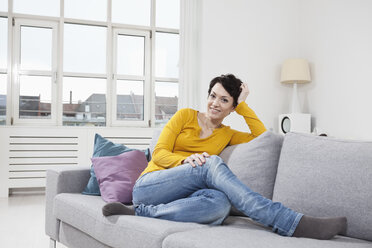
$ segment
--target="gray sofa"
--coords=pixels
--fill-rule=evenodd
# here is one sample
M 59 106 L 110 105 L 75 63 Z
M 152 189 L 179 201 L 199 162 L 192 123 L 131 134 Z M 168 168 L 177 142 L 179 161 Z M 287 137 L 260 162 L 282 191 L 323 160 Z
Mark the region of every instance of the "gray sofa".
M 182 223 L 143 217 L 118 215 L 106 217 L 102 215 L 101 209 L 105 202 L 98 196 L 90 196 L 81 194 L 90 176 L 89 168 L 74 168 L 62 170 L 48 170 L 47 175 L 46 200 L 46 233 L 51 239 L 51 247 L 55 246 L 57 241 L 69 247 L 83 248 L 106 247 L 122 248 L 126 247 L 175 248 L 256 247 L 319 247 L 372 248 L 372 142 L 350 141 L 302 134 L 290 133 L 284 137 L 270 132 L 266 132 L 249 143 L 227 147 L 220 155 L 241 180 L 254 190 L 275 201 L 279 201 L 292 208 L 305 214 L 318 217 L 348 216 L 348 231 L 346 236 L 337 236 L 331 240 L 324 241 L 312 239 L 283 237 L 271 232 L 270 228 L 258 224 L 234 211 L 221 226 L 213 226 L 190 223 Z

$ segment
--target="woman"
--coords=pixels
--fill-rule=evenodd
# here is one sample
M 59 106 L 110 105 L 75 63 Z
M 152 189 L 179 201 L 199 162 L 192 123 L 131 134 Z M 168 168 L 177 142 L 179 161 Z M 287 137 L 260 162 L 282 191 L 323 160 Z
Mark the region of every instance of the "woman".
M 247 85 L 233 75 L 229 74 L 212 79 L 208 92 L 207 112 L 203 113 L 190 109 L 181 109 L 172 117 L 163 129 L 153 153 L 152 159 L 136 183 L 133 190 L 133 201 L 136 215 L 176 221 L 218 225 L 229 215 L 231 205 L 254 220 L 266 226 L 271 226 L 273 231 L 281 235 L 322 239 L 329 239 L 340 233 L 345 233 L 346 227 L 346 218 L 312 218 L 296 212 L 284 206 L 280 203 L 272 201 L 251 190 L 234 175 L 218 155 L 226 146 L 248 142 L 266 131 L 263 124 L 245 102 L 249 92 Z M 223 119 L 234 111 L 243 116 L 252 133 L 240 132 L 222 124 Z M 131 214 L 131 209 L 120 203 L 109 203 L 103 207 L 103 215 L 120 214 Z

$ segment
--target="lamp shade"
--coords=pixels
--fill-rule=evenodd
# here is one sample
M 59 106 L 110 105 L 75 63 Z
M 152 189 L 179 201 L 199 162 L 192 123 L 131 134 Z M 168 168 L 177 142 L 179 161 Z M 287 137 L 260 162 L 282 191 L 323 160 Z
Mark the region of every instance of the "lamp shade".
M 281 80 L 279 80 L 283 83 L 306 83 L 311 81 L 309 66 L 308 62 L 304 59 L 301 59 L 296 58 L 292 59 L 289 59 L 285 60 L 282 66 L 281 75 Z

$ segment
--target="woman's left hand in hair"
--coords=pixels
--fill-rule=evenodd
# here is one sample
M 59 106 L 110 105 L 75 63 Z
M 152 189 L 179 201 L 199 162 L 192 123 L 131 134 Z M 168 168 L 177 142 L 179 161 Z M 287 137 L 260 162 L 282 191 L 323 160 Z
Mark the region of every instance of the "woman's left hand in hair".
M 248 85 L 247 83 L 243 83 L 241 86 L 241 90 L 242 89 L 237 101 L 238 103 L 239 104 L 244 101 L 246 101 L 247 98 L 250 92 L 249 93 Z

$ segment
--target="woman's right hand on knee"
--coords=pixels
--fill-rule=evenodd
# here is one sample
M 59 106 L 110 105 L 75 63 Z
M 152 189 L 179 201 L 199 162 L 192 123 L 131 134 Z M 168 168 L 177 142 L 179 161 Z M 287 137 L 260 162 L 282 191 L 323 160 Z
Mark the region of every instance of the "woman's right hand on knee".
M 210 157 L 210 155 L 206 152 L 204 152 L 201 154 L 196 153 L 191 155 L 184 160 L 183 163 L 188 163 L 193 167 L 195 168 L 197 165 L 201 166 L 206 162 L 206 158 Z

